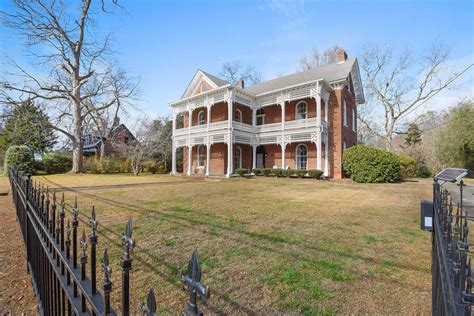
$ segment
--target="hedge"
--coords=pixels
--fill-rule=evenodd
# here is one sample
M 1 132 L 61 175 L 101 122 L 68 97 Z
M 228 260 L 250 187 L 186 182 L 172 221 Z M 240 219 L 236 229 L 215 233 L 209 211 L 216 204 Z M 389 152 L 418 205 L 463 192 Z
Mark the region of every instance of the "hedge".
M 119 159 L 114 156 L 109 156 L 104 158 L 101 163 L 95 156 L 91 156 L 84 159 L 84 166 L 86 171 L 92 173 L 124 173 L 131 172 L 131 164 L 130 160 Z
M 345 151 L 343 157 L 343 164 L 344 170 L 354 181 L 364 183 L 382 183 L 387 182 L 391 183 L 400 181 L 401 167 L 401 162 L 399 156 L 393 153 L 384 150 L 362 145 L 358 145 L 350 148 Z
M 400 162 L 401 168 L 401 179 L 407 179 L 412 178 L 416 176 L 417 168 L 417 164 L 415 160 L 409 156 L 399 155 Z
M 25 174 L 29 173 L 33 173 L 35 171 L 34 166 L 34 155 L 33 150 L 28 147 L 29 146 L 22 145 L 18 146 L 10 146 L 5 153 L 4 168 L 4 173 L 7 174 L 8 172 L 8 167 L 11 166 L 15 168 L 19 171 Z
M 429 168 L 425 163 L 422 162 L 417 165 L 416 177 L 425 178 L 429 178 L 432 174 L 432 173 Z
M 41 166 L 47 174 L 65 173 L 71 170 L 73 162 L 72 161 L 72 155 L 69 153 L 65 153 L 58 151 L 43 154 Z
M 246 174 L 248 173 L 248 169 L 244 168 L 238 168 L 234 171 L 236 171 L 236 173 L 242 177 Z
M 311 169 L 313 170 L 307 170 L 307 173 L 310 178 L 319 179 L 320 179 L 324 172 L 320 170 L 316 169 Z

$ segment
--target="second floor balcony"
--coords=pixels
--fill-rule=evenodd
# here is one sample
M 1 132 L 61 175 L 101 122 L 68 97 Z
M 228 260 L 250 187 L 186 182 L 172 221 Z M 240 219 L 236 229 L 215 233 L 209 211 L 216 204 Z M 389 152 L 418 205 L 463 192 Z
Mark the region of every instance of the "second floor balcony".
M 301 129 L 302 130 L 310 128 L 312 129 L 318 127 L 318 121 L 316 117 L 312 117 L 304 119 L 292 120 L 281 122 L 258 125 L 253 125 L 233 120 L 231 127 L 229 124 L 228 120 L 213 122 L 206 124 L 194 125 L 190 127 L 177 128 L 174 132 L 174 136 L 181 136 L 191 134 L 193 135 L 198 134 L 226 130 L 230 128 L 240 131 L 256 134 L 260 134 L 269 132 L 286 131 Z M 321 119 L 321 125 L 322 129 L 327 131 L 328 127 L 327 122 Z

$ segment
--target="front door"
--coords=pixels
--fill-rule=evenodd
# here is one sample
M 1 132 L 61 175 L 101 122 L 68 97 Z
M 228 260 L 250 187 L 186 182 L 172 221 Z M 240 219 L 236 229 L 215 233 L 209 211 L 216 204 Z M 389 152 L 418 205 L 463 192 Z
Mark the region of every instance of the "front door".
M 257 153 L 256 162 L 256 167 L 259 168 L 264 168 L 264 154 L 262 153 Z

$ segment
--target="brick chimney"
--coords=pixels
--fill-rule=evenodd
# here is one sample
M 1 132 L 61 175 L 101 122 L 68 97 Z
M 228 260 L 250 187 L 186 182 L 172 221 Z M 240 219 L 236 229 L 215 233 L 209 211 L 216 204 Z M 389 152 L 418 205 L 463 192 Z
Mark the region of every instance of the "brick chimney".
M 344 49 L 341 48 L 338 53 L 338 58 L 339 62 L 344 62 L 346 61 L 348 57 L 347 54 Z
M 244 89 L 244 79 L 243 81 L 242 79 L 238 81 L 237 84 L 241 89 Z

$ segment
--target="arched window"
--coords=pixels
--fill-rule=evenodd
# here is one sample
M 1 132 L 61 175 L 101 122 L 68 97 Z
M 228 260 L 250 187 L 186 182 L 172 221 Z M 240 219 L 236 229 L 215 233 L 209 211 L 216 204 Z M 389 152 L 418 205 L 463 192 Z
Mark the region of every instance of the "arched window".
M 296 119 L 298 120 L 302 119 L 306 119 L 307 117 L 307 106 L 306 102 L 299 102 L 296 106 Z
M 242 122 L 242 113 L 240 109 L 237 109 L 235 115 L 235 121 L 240 122 Z
M 206 86 L 205 82 L 202 82 L 200 88 L 200 93 L 202 93 L 206 91 Z
M 198 114 L 198 125 L 202 125 L 206 124 L 205 114 L 204 111 L 200 111 Z
M 261 125 L 265 124 L 265 113 L 263 108 L 256 110 L 256 125 Z
M 202 167 L 204 166 L 205 150 L 204 145 L 199 145 L 198 148 L 197 159 L 198 163 L 198 167 Z
M 296 151 L 296 165 L 297 169 L 307 170 L 307 165 L 308 153 L 307 146 L 303 144 L 301 144 L 297 146 Z
M 240 147 L 238 145 L 235 149 L 234 156 L 235 164 L 235 169 L 242 168 L 242 152 Z

